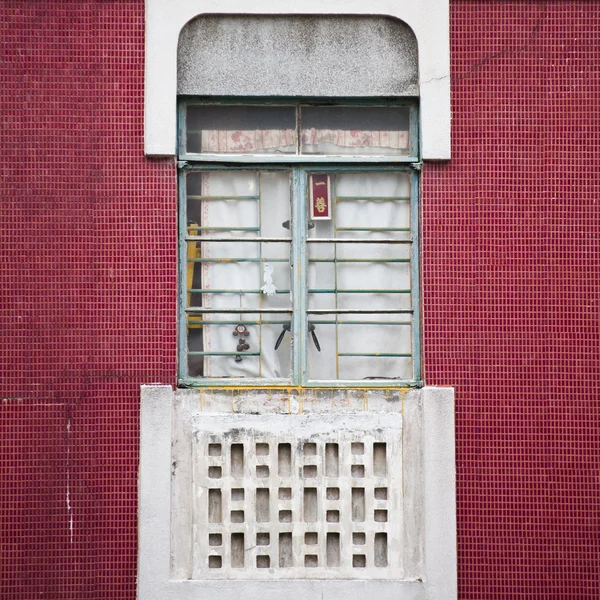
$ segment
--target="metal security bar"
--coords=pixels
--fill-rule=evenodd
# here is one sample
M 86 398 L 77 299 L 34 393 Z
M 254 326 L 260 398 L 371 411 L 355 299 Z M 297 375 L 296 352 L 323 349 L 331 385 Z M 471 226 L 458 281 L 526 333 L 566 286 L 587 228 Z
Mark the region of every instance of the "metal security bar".
M 293 309 L 291 308 L 281 308 L 283 309 L 275 308 L 214 308 L 192 307 L 188 307 L 184 310 L 190 314 L 264 314 L 273 313 L 277 314 L 286 313 L 291 313 Z
M 411 244 L 412 240 L 408 239 L 404 240 L 392 239 L 355 239 L 333 238 L 308 238 L 306 243 L 326 243 L 345 244 L 343 243 L 352 244 Z
M 334 314 L 338 315 L 347 314 L 413 314 L 413 309 L 307 309 L 306 314 Z M 380 324 L 386 325 L 385 321 Z

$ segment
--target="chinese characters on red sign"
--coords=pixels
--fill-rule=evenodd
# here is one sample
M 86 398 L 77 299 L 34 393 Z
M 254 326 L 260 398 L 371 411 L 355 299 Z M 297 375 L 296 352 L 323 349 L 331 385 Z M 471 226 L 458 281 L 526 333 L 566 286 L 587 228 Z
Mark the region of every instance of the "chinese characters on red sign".
M 325 219 L 327 220 L 331 219 L 331 199 L 329 175 L 310 175 L 310 215 L 312 220 Z

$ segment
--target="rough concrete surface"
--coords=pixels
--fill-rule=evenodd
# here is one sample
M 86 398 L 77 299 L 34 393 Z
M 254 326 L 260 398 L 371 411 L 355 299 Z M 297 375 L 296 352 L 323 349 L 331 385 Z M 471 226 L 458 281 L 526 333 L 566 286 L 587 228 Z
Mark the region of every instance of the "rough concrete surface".
M 401 21 L 382 17 L 339 16 L 245 16 L 201 16 L 188 23 L 181 32 L 178 50 L 178 93 L 186 95 L 283 96 L 363 97 L 368 96 L 419 96 L 417 43 L 413 31 Z
M 454 598 L 456 593 L 453 390 L 447 388 L 414 390 L 173 390 L 167 386 L 142 386 L 142 438 L 140 480 L 140 549 L 138 597 L 142 600 L 186 598 L 224 600 L 244 589 L 245 598 L 277 598 L 279 593 L 294 598 L 332 598 L 339 594 L 364 592 L 385 598 Z

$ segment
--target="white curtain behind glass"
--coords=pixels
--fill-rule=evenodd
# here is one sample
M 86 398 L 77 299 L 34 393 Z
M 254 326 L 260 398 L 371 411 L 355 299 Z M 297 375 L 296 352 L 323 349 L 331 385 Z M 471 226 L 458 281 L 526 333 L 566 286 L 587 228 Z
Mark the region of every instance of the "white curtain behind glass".
M 317 325 L 316 330 L 321 346 L 320 354 L 310 341 L 308 348 L 309 378 L 314 379 L 357 379 L 387 377 L 412 378 L 412 361 L 406 358 L 386 357 L 339 357 L 336 362 L 336 353 L 411 353 L 411 326 L 346 324 L 337 326 L 337 335 L 335 325 Z M 317 221 L 308 236 L 320 238 L 334 237 L 334 227 L 371 227 L 410 228 L 410 202 L 406 200 L 371 200 L 386 197 L 410 197 L 410 179 L 404 173 L 361 173 L 337 175 L 333 178 L 332 192 L 338 199 L 336 203 L 335 221 Z M 308 289 L 369 290 L 410 289 L 410 264 L 374 262 L 352 263 L 338 262 L 337 272 L 332 263 L 313 263 L 309 268 Z M 363 293 L 339 293 L 336 300 L 335 294 L 309 294 L 309 308 L 368 309 L 393 309 L 410 308 L 411 303 L 409 294 Z M 337 252 L 337 259 L 362 258 L 410 258 L 410 245 L 406 244 L 337 244 L 337 250 L 330 244 L 309 244 L 309 257 L 332 258 Z M 394 232 L 354 232 L 339 231 L 336 237 L 347 239 L 408 239 L 410 233 Z M 385 314 L 339 315 L 339 322 L 364 320 L 379 322 L 409 320 L 407 315 Z M 334 315 L 310 317 L 314 321 L 335 319 Z
M 223 171 L 206 173 L 203 178 L 203 196 L 228 197 L 223 200 L 203 200 L 202 205 L 202 222 L 205 227 L 260 227 L 260 232 L 209 232 L 212 237 L 289 237 L 289 230 L 282 227 L 282 223 L 290 219 L 290 171 L 266 172 Z M 259 290 L 264 284 L 264 262 L 273 259 L 289 259 L 289 243 L 263 243 L 262 252 L 259 243 L 245 242 L 203 242 L 201 255 L 206 258 L 241 258 L 263 260 L 263 262 L 203 262 L 203 287 L 213 289 L 242 290 L 236 294 L 203 294 L 203 306 L 213 308 L 284 308 L 290 306 L 289 294 L 268 295 L 244 292 L 243 290 Z M 276 352 L 274 346 L 282 326 L 263 324 L 263 326 L 248 325 L 248 353 L 261 351 L 261 357 L 245 356 L 241 351 L 242 362 L 236 362 L 232 356 L 206 356 L 204 363 L 204 375 L 210 377 L 257 377 L 278 378 L 290 376 L 290 342 L 289 334 Z M 233 335 L 234 325 L 212 325 L 204 327 L 204 351 L 236 352 L 238 338 Z M 274 283 L 279 290 L 289 290 L 289 262 L 271 262 Z M 210 315 L 211 321 L 260 320 L 260 313 L 240 314 L 235 313 L 224 315 Z M 290 320 L 291 314 L 264 315 L 262 320 Z M 260 197 L 261 201 L 254 199 L 240 199 L 244 196 Z
M 322 352 L 318 351 L 308 335 L 309 378 L 319 380 L 381 378 L 393 377 L 412 378 L 412 359 L 396 357 L 336 357 L 337 353 L 411 353 L 411 326 L 383 325 L 388 321 L 409 321 L 409 315 L 385 314 L 339 315 L 339 322 L 367 320 L 383 324 L 358 325 L 315 325 Z M 235 197 L 260 195 L 261 203 L 248 199 L 204 200 L 201 205 L 203 226 L 261 227 L 261 237 L 289 237 L 289 232 L 281 223 L 290 219 L 290 172 L 260 172 L 224 171 L 205 174 L 202 195 Z M 315 227 L 309 230 L 309 237 L 330 238 L 335 237 L 335 227 L 364 227 L 410 228 L 410 178 L 404 173 L 359 173 L 332 175 L 332 194 L 337 196 L 335 220 L 315 222 Z M 254 258 L 263 262 L 233 262 L 203 263 L 203 287 L 212 289 L 257 290 L 264 285 L 264 261 L 289 257 L 289 244 L 263 244 L 262 255 L 258 243 L 203 242 L 201 255 L 206 258 Z M 290 336 L 287 332 L 280 348 L 273 349 L 283 326 L 263 324 L 262 328 L 248 325 L 250 352 L 261 351 L 261 357 L 243 357 L 242 362 L 235 362 L 234 357 L 205 357 L 203 374 L 210 377 L 290 377 Z M 411 285 L 410 264 L 381 262 L 339 263 L 309 263 L 308 289 L 370 290 L 409 289 Z M 309 308 L 339 308 L 408 309 L 411 305 L 410 295 L 380 292 L 358 293 L 310 293 L 308 297 Z M 410 258 L 410 244 L 327 244 L 308 244 L 309 258 Z M 203 294 L 204 307 L 216 308 L 246 308 L 290 307 L 291 301 L 289 294 L 268 295 L 242 292 L 237 294 Z M 234 351 L 238 340 L 232 334 L 234 326 L 210 324 L 203 331 L 205 351 Z M 407 239 L 410 234 L 399 232 L 339 232 L 336 237 L 347 239 Z M 279 290 L 290 290 L 289 262 L 270 262 L 273 269 L 273 282 Z M 221 237 L 257 237 L 257 233 L 217 233 Z M 335 314 L 310 316 L 310 321 L 335 321 Z M 263 320 L 290 321 L 291 315 L 264 315 Z M 235 314 L 209 316 L 212 321 L 238 319 Z M 259 320 L 259 313 L 241 315 L 242 320 Z

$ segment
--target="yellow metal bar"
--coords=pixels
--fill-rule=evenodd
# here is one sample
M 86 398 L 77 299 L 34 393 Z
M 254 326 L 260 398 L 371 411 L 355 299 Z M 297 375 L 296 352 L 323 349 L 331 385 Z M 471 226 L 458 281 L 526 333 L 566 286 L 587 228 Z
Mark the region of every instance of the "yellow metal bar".
M 188 260 L 187 265 L 187 306 L 191 307 L 191 301 L 193 285 L 193 281 L 195 272 L 195 264 L 201 264 L 189 259 L 201 258 L 201 246 L 197 241 L 187 242 L 187 256 Z M 188 318 L 188 328 L 200 329 L 202 328 L 201 317 L 200 319 L 196 316 L 190 315 Z M 192 222 L 188 227 L 188 236 L 191 235 L 191 231 L 195 230 L 199 226 Z M 199 323 L 195 323 L 195 321 L 200 321 Z

